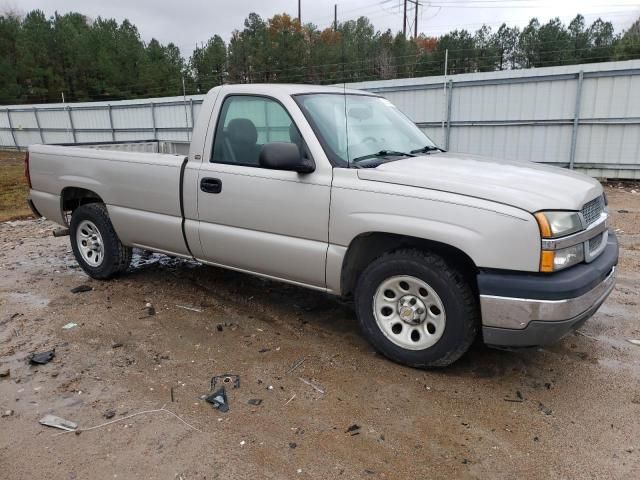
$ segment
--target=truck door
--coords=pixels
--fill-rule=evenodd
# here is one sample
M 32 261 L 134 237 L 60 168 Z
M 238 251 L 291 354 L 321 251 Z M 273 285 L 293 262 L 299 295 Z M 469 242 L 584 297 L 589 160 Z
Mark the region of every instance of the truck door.
M 229 94 L 221 101 L 217 124 L 209 127 L 215 129 L 210 158 L 204 158 L 199 172 L 198 185 L 198 208 L 200 241 L 203 261 L 210 263 L 320 288 L 325 288 L 325 266 L 328 241 L 328 224 L 331 176 L 331 169 L 326 166 L 308 174 L 268 169 L 259 167 L 259 153 L 262 146 L 271 142 L 290 142 L 298 144 L 301 150 L 310 155 L 295 123 L 282 103 L 266 96 Z

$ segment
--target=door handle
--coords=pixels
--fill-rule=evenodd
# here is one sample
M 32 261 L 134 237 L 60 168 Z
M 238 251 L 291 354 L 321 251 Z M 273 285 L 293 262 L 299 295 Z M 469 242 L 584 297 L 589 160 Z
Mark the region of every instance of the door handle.
M 221 192 L 222 188 L 222 183 L 220 179 L 214 178 L 206 177 L 201 179 L 200 184 L 200 189 L 204 192 L 217 194 Z

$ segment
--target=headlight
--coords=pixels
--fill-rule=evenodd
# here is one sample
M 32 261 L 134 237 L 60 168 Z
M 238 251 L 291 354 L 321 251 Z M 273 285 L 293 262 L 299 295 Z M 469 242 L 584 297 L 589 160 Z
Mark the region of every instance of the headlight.
M 559 211 L 547 211 L 545 212 L 539 212 L 535 214 L 537 220 L 539 225 L 542 238 L 555 238 L 565 236 L 579 231 L 583 229 L 581 218 L 577 212 Z
M 541 239 L 553 239 L 570 235 L 583 230 L 582 220 L 577 212 L 559 211 L 536 212 L 535 216 L 539 226 Z M 554 250 L 542 250 L 540 260 L 540 272 L 551 272 L 558 271 L 584 261 L 584 245 L 581 243 L 567 248 Z
M 564 249 L 554 250 L 542 250 L 540 266 L 540 272 L 552 272 L 561 270 L 584 261 L 584 245 L 581 243 Z

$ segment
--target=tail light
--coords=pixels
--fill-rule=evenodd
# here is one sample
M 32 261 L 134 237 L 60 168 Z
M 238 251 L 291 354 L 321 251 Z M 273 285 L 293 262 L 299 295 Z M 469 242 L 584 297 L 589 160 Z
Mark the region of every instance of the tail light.
M 24 162 L 24 173 L 25 179 L 27 184 L 30 189 L 32 188 L 31 177 L 30 179 L 29 160 L 29 152 L 27 151 L 25 155 Z

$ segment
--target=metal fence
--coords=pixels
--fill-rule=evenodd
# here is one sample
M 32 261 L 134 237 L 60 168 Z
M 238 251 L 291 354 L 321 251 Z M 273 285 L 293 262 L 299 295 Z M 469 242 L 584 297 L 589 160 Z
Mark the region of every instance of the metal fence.
M 348 86 L 380 93 L 389 99 L 440 145 L 453 151 L 491 156 L 498 158 L 534 161 L 579 169 L 597 177 L 640 179 L 640 60 L 532 69 L 356 83 Z M 193 96 L 124 101 L 0 107 L 0 147 L 24 148 L 33 143 L 72 143 L 141 140 L 167 140 L 188 141 L 204 96 Z
M 503 159 L 526 160 L 579 169 L 595 177 L 640 179 L 640 60 L 484 73 L 357 83 L 348 86 L 376 92 L 386 97 L 405 113 L 438 144 L 453 151 L 484 155 Z
M 0 146 L 6 148 L 15 148 L 22 149 L 37 143 L 71 143 L 152 140 L 165 140 L 188 141 L 203 100 L 203 95 L 196 96 L 160 98 L 111 102 L 94 102 L 67 104 L 22 105 L 18 106 L 0 107 Z

